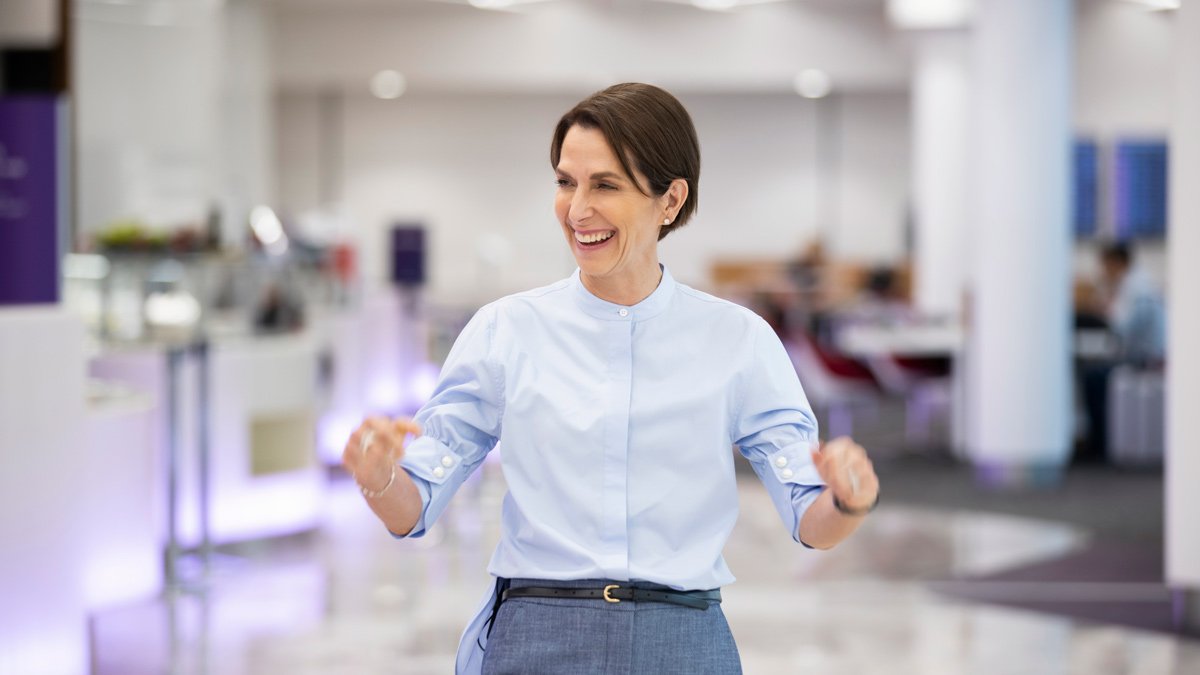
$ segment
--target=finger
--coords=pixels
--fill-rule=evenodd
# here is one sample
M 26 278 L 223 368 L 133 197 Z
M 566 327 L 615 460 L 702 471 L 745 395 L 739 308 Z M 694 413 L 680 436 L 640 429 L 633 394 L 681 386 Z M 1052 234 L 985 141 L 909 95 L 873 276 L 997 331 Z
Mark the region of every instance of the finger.
M 810 444 L 810 453 L 814 465 L 818 467 L 818 471 L 824 462 L 824 451 L 823 453 L 824 442 L 819 439 L 813 439 Z
M 367 419 L 364 423 L 374 434 L 375 443 L 385 450 L 403 441 L 403 432 L 397 430 L 394 422 L 388 418 L 380 417 L 372 417 Z
M 405 418 L 392 421 L 392 428 L 396 441 L 390 450 L 390 457 L 393 462 L 403 457 L 406 444 L 409 436 L 416 438 L 421 436 L 423 431 L 420 425 L 410 419 Z
M 353 463 L 361 457 L 363 442 L 369 429 L 365 423 L 354 430 L 348 438 L 343 453 L 343 463 L 348 465 Z
M 818 472 L 822 471 L 827 460 L 825 456 L 817 448 L 810 451 L 813 464 L 817 468 Z
M 415 437 L 421 436 L 423 432 L 421 426 L 411 419 L 404 418 L 393 421 L 393 427 L 397 434 L 410 434 Z

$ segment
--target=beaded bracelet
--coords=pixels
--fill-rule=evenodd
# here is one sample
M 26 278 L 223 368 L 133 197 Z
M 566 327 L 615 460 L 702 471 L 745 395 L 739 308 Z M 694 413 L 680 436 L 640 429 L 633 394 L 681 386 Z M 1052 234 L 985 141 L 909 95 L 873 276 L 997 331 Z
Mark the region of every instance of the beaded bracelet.
M 391 476 L 385 485 L 379 491 L 371 491 L 360 483 L 358 484 L 361 492 L 365 497 L 373 499 L 380 497 L 393 485 L 396 475 L 395 464 L 392 464 L 391 469 Z
M 877 491 L 876 499 L 870 506 L 858 509 L 852 509 L 843 504 L 838 498 L 836 494 L 833 495 L 833 503 L 836 510 L 840 513 L 848 516 L 857 517 L 864 516 L 875 510 L 879 503 L 880 495 Z

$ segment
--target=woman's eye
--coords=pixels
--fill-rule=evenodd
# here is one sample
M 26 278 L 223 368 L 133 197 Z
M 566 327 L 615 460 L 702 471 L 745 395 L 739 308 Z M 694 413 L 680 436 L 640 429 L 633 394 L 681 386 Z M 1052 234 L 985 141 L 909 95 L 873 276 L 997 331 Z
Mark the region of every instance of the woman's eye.
M 610 184 L 604 183 L 600 183 L 597 187 L 598 189 L 607 190 L 615 190 L 616 188 L 615 186 Z
M 555 184 L 559 187 L 568 187 L 571 183 L 565 179 L 560 178 L 555 180 Z

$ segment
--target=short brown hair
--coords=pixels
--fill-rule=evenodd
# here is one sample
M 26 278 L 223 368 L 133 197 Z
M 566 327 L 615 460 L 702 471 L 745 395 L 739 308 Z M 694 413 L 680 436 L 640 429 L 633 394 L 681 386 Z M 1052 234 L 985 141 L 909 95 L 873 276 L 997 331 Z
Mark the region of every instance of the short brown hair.
M 570 128 L 575 125 L 600 131 L 614 151 L 625 173 L 644 195 L 649 187 L 653 197 L 665 194 L 674 179 L 685 179 L 688 185 L 688 196 L 671 224 L 662 226 L 659 233 L 659 240 L 688 221 L 697 208 L 700 165 L 699 144 L 694 126 L 688 112 L 675 97 L 661 88 L 641 83 L 624 83 L 609 87 L 586 98 L 565 114 L 558 123 L 553 136 L 550 155 L 552 166 L 557 167 L 565 137 Z M 647 178 L 648 186 L 641 186 L 630 166 L 630 160 L 638 171 Z

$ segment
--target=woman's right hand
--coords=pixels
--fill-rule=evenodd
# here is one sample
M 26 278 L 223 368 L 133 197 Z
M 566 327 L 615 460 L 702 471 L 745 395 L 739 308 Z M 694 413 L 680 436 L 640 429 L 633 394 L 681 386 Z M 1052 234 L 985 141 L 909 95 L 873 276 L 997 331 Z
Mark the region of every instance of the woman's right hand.
M 411 433 L 414 437 L 421 435 L 421 427 L 410 419 L 404 418 L 392 420 L 384 417 L 367 417 L 351 435 L 343 451 L 343 465 L 361 487 L 372 492 L 378 492 L 388 484 L 394 470 L 394 464 L 403 457 L 405 436 Z

